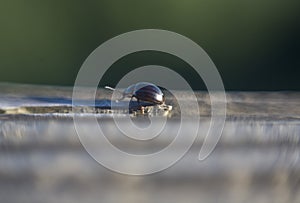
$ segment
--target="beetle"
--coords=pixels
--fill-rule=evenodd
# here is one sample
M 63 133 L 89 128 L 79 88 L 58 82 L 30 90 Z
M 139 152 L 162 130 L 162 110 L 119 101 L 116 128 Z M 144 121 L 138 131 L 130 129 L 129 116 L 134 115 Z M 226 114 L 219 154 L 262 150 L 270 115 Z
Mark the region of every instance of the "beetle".
M 119 99 L 117 100 L 122 100 L 127 97 L 132 98 L 136 98 L 139 104 L 141 100 L 142 101 L 151 103 L 155 105 L 159 105 L 164 104 L 165 100 L 164 95 L 160 88 L 157 86 L 151 83 L 145 82 L 138 82 L 140 83 L 133 84 L 131 85 L 122 92 L 122 97 Z M 115 91 L 115 89 L 108 86 L 105 86 L 106 89 L 111 89 L 109 90 Z

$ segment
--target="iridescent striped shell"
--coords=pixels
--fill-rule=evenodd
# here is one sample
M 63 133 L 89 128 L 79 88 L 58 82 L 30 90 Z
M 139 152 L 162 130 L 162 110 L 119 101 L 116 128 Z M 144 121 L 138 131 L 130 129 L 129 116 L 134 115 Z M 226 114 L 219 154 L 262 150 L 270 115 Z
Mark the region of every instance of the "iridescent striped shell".
M 155 85 L 151 83 L 145 82 L 140 82 L 129 86 L 124 92 L 124 96 L 134 97 L 139 101 L 143 101 L 152 103 L 157 104 L 163 104 L 164 102 L 164 95 L 160 88 Z

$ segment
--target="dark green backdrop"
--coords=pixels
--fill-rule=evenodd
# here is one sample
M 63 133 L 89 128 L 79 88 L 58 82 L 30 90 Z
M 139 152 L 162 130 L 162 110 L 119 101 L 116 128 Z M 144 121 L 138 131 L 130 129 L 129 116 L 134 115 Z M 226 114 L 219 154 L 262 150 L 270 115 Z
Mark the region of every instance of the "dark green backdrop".
M 300 1 L 290 0 L 263 0 L 243 1 L 239 0 L 217 1 L 206 1 L 202 0 L 194 1 L 173 0 L 163 1 L 85 1 L 25 0 L 27 1 L 1 0 L 0 5 L 0 82 L 11 82 L 65 85 L 72 85 L 82 63 L 91 52 L 104 41 L 122 33 L 138 29 L 153 28 L 170 30 L 186 36 L 198 43 L 210 56 L 215 63 L 222 77 L 226 90 L 300 90 L 299 70 L 300 50 Z M 130 57 L 117 64 L 110 76 L 112 82 L 117 79 L 121 69 L 139 64 L 149 63 L 149 58 L 167 64 L 176 64 L 180 68 L 180 64 L 174 58 L 154 53 L 145 53 Z M 195 88 L 204 88 L 200 81 L 199 85 Z

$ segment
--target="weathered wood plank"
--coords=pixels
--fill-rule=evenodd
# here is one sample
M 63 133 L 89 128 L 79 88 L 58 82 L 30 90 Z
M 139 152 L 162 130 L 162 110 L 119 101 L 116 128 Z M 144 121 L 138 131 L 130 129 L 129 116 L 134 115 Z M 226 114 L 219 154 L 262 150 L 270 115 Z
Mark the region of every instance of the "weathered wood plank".
M 206 160 L 199 162 L 197 157 L 206 135 L 200 132 L 196 141 L 186 156 L 169 169 L 153 175 L 140 177 L 121 175 L 110 171 L 95 162 L 84 149 L 80 143 L 73 124 L 71 106 L 72 88 L 43 86 L 0 84 L 0 194 L 1 202 L 134 202 L 284 202 L 300 202 L 300 92 L 227 92 L 228 107 L 226 124 L 220 141 L 215 150 Z M 165 137 L 161 137 L 156 141 L 146 143 L 136 147 L 137 143 L 127 139 L 115 128 L 111 118 L 98 116 L 98 119 L 107 132 L 108 137 L 113 144 L 122 149 L 134 153 L 142 152 L 147 153 L 154 152 L 165 147 L 173 138 L 179 121 L 176 113 L 170 119 L 171 124 Z M 209 126 L 210 116 L 210 107 L 209 96 L 204 92 L 197 92 L 201 114 L 200 129 L 205 129 Z M 97 99 L 101 102 L 110 98 L 110 92 L 99 88 Z M 188 103 L 191 92 L 181 92 L 182 98 Z M 106 153 L 105 147 L 95 146 L 100 153 Z M 44 111 L 33 111 L 37 107 Z M 176 112 L 176 102 L 173 102 L 174 107 Z M 82 112 L 83 117 L 89 115 Z M 168 100 L 172 103 L 172 96 Z M 190 115 L 194 117 L 192 109 Z M 111 155 L 107 154 L 108 160 Z

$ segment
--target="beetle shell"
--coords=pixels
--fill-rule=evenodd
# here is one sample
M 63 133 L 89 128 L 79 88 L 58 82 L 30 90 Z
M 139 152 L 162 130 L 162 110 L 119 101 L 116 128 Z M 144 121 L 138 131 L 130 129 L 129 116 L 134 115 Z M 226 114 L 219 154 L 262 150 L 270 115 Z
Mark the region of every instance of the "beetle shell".
M 163 104 L 164 102 L 164 95 L 160 88 L 155 85 L 151 83 L 144 82 L 140 82 L 140 83 L 135 84 L 128 87 L 124 92 L 125 95 L 129 96 L 134 97 L 139 101 L 143 101 L 152 103 L 157 104 Z

